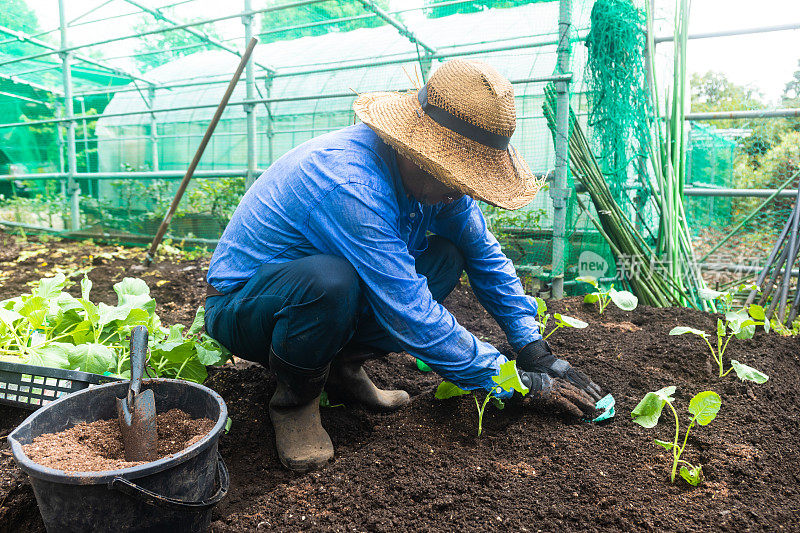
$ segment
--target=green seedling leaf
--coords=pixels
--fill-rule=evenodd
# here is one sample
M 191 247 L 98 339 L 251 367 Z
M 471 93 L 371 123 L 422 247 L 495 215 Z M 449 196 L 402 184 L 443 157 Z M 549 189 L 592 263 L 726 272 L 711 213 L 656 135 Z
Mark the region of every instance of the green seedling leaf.
M 669 335 L 681 335 L 689 333 L 703 337 L 707 337 L 707 333 L 704 331 L 688 327 L 678 326 L 669 331 Z
M 505 405 L 505 403 L 501 399 L 494 396 L 491 397 L 491 402 L 497 409 L 502 410 L 504 409 Z
M 541 316 L 545 314 L 547 311 L 547 305 L 545 301 L 541 298 L 539 297 L 535 297 L 535 299 L 537 306 L 537 314 Z
M 425 363 L 425 362 L 415 358 L 417 368 L 421 371 L 425 372 L 429 372 L 433 370 Z
M 19 320 L 24 318 L 23 315 L 15 311 L 8 309 L 0 308 L 0 321 L 4 324 L 10 329 L 14 329 L 14 323 Z
M 725 324 L 721 319 L 717 319 L 717 335 L 720 339 L 721 338 L 725 337 L 726 333 L 726 328 Z
M 760 305 L 755 304 L 751 304 L 748 309 L 749 315 L 754 319 L 760 321 L 764 321 L 766 317 L 764 308 Z
M 580 276 L 575 278 L 576 281 L 583 282 L 591 285 L 597 289 L 599 289 L 597 278 L 593 276 L 587 276 L 589 275 L 585 276 Z
M 339 404 L 331 404 L 327 391 L 323 390 L 321 394 L 319 403 L 320 407 L 327 408 L 331 408 L 342 407 L 345 405 L 341 403 Z
M 520 392 L 523 395 L 527 394 L 530 390 L 521 382 L 516 365 L 516 361 L 510 360 L 500 365 L 500 371 L 498 376 L 493 376 L 492 380 L 498 384 L 499 388 L 509 392 L 514 391 Z
M 654 443 L 665 448 L 666 450 L 670 450 L 675 447 L 674 443 L 672 442 L 668 442 L 657 439 L 654 439 Z
M 588 325 L 588 323 L 573 317 L 562 315 L 557 313 L 553 315 L 556 319 L 560 325 L 580 329 L 586 328 Z
M 735 360 L 731 360 L 731 364 L 738 378 L 743 381 L 752 381 L 761 384 L 765 383 L 769 378 L 767 375 L 754 368 L 739 362 Z
M 63 288 L 68 284 L 66 277 L 62 274 L 58 274 L 51 278 L 45 278 L 41 279 L 36 287 L 32 290 L 31 294 L 48 300 L 56 296 L 61 293 Z
M 691 414 L 695 415 L 695 419 L 700 425 L 704 426 L 711 422 L 717 415 L 720 409 L 721 403 L 721 398 L 716 392 L 710 391 L 704 391 L 696 395 L 691 399 L 688 410 Z
M 22 307 L 18 310 L 20 314 L 26 318 L 28 323 L 32 329 L 36 330 L 41 328 L 45 320 L 48 310 L 48 306 L 44 298 L 38 296 L 34 296 L 27 299 Z
M 698 290 L 698 294 L 700 298 L 708 300 L 712 300 L 720 297 L 725 293 L 711 289 L 707 288 L 702 288 Z
M 685 466 L 681 466 L 680 470 L 680 474 L 682 478 L 686 480 L 689 484 L 693 486 L 697 486 L 702 480 L 702 470 L 701 466 L 691 467 L 693 468 L 689 469 Z
M 90 291 L 92 287 L 92 283 L 85 274 L 80 284 L 81 288 L 81 297 L 85 300 L 89 300 Z
M 676 390 L 676 386 L 669 386 L 654 392 L 648 392 L 645 396 L 633 410 L 632 415 L 634 422 L 646 428 L 652 428 L 657 424 L 664 406 L 668 402 L 672 402 L 674 398 L 672 396 Z
M 445 399 L 458 396 L 470 394 L 470 392 L 462 389 L 456 385 L 448 381 L 444 381 L 439 384 L 435 393 L 435 399 Z
M 204 326 L 204 307 L 200 306 L 197 310 L 195 317 L 188 331 L 188 335 L 193 335 L 200 332 Z
M 62 343 L 51 343 L 51 344 L 37 348 L 26 361 L 27 364 L 54 368 L 70 369 L 69 354 L 73 345 Z
M 609 296 L 617 307 L 625 311 L 633 311 L 638 305 L 638 299 L 635 295 L 628 291 L 618 291 L 612 287 L 609 290 Z
M 103 374 L 104 372 L 116 370 L 116 358 L 113 350 L 110 348 L 101 344 L 93 343 L 86 343 L 78 345 L 70 346 L 68 354 L 68 360 L 70 369 L 99 374 Z
M 584 297 L 584 303 L 591 304 L 597 303 L 599 300 L 599 295 L 596 293 L 592 293 L 590 294 L 586 294 Z
M 143 280 L 135 278 L 124 278 L 122 281 L 114 285 L 114 289 L 118 296 L 118 306 L 128 306 L 141 308 L 147 310 L 151 315 L 155 310 L 155 301 L 150 296 L 149 288 Z

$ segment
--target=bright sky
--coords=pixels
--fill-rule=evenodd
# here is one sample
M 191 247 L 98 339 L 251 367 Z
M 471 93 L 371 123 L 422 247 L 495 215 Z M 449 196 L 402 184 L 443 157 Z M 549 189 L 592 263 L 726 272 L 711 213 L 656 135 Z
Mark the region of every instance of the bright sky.
M 800 56 L 800 29 L 762 34 L 698 40 L 691 41 L 688 50 L 689 71 L 703 73 L 709 70 L 720 71 L 736 83 L 755 87 L 776 102 L 797 67 Z M 796 23 L 800 23 L 800 0 L 693 0 L 689 33 L 698 33 Z M 133 33 L 132 26 L 139 17 L 123 17 L 107 23 L 75 28 L 70 42 L 77 44 Z M 71 20 L 98 6 L 102 6 L 88 17 L 94 18 L 135 11 L 134 7 L 121 0 L 63 0 L 67 7 L 67 19 Z M 225 3 L 218 0 L 193 0 L 189 7 L 191 16 L 209 18 L 233 11 L 242 0 L 235 0 Z M 50 29 L 58 26 L 58 0 L 27 0 L 29 5 L 35 9 L 43 28 Z M 132 40 L 104 46 L 106 57 L 132 53 Z M 233 19 L 218 29 L 221 35 L 241 32 L 239 19 Z M 421 4 L 421 0 L 392 0 L 392 8 L 410 7 Z M 175 3 L 182 0 L 136 0 L 151 7 Z M 673 6 L 673 0 L 656 0 L 658 7 Z M 263 1 L 251 0 L 254 8 L 264 5 Z M 132 63 L 126 62 L 123 66 L 133 69 Z M 186 12 L 187 4 L 180 7 Z

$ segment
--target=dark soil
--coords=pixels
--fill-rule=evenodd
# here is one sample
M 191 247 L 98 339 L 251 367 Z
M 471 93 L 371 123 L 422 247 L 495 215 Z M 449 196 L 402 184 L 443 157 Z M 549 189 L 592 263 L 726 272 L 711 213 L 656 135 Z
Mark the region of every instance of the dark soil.
M 125 450 L 118 419 L 110 419 L 80 423 L 62 432 L 42 435 L 23 447 L 25 454 L 33 461 L 46 467 L 75 472 L 87 472 L 122 469 L 143 464 L 147 461 L 125 461 Z M 172 455 L 183 450 L 202 439 L 213 427 L 214 422 L 208 418 L 193 419 L 186 413 L 177 409 L 173 409 L 164 413 L 156 413 L 156 425 L 158 434 L 155 461 Z
M 323 409 L 322 418 L 336 449 L 336 459 L 323 470 L 298 476 L 284 470 L 277 460 L 267 406 L 276 383 L 267 369 L 242 362 L 211 371 L 206 384 L 219 392 L 227 403 L 233 423 L 230 434 L 222 438 L 220 448 L 231 474 L 231 493 L 214 511 L 213 531 L 484 531 L 488 530 L 579 531 L 762 531 L 795 530 L 800 519 L 800 384 L 799 339 L 761 333 L 749 341 L 731 340 L 727 355 L 771 375 L 766 385 L 743 384 L 731 376 L 721 380 L 710 373 L 705 343 L 693 336 L 670 337 L 667 333 L 673 326 L 684 325 L 712 331 L 717 317 L 684 308 L 657 309 L 642 306 L 629 314 L 610 307 L 602 316 L 576 299 L 548 302 L 550 309 L 590 322 L 585 330 L 559 330 L 550 339 L 553 349 L 614 394 L 617 402 L 617 419 L 597 426 L 555 416 L 548 405 L 509 405 L 502 411 L 487 407 L 482 437 L 476 437 L 477 419 L 474 401 L 466 396 L 446 401 L 434 400 L 433 393 L 440 380 L 434 374 L 418 372 L 411 357 L 398 353 L 366 364 L 378 386 L 405 389 L 413 396 L 410 406 L 395 414 L 373 414 L 355 406 Z M 719 392 L 723 404 L 717 420 L 692 431 L 684 458 L 703 465 L 706 481 L 694 489 L 681 480 L 669 483 L 670 456 L 652 438 L 671 439 L 674 428 L 666 412 L 664 421 L 650 431 L 631 422 L 630 412 L 646 392 L 677 385 L 676 402 L 684 428 L 689 398 L 704 389 Z M 203 262 L 168 264 L 133 274 L 147 279 L 165 322 L 189 322 L 201 300 Z M 9 456 L 7 444 L 0 445 L 0 531 L 42 531 L 31 487 Z M 459 287 L 445 303 L 464 326 L 510 355 L 505 336 L 466 287 Z M 131 271 L 135 259 L 113 258 L 90 273 L 97 294 L 114 295 L 109 286 Z M 0 406 L 0 435 L 12 429 L 27 413 Z M 0 299 L 27 290 L 17 279 L 19 268 L 3 282 Z M 155 279 L 170 282 L 154 288 Z M 48 243 L 53 247 L 81 246 Z

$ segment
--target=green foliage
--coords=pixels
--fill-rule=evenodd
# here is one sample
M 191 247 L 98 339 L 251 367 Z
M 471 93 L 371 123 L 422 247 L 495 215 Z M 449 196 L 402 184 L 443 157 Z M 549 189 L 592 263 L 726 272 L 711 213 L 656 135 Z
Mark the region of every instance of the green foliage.
M 89 300 L 92 284 L 85 276 L 81 282 L 81 296 L 77 299 L 65 291 L 69 282 L 62 273 L 54 277 L 41 279 L 28 294 L 0 301 L 0 360 L 82 371 L 128 378 L 130 374 L 129 344 L 128 339 L 132 328 L 139 325 L 146 326 L 150 332 L 149 343 L 150 351 L 149 366 L 156 376 L 184 379 L 201 383 L 206 379 L 206 366 L 223 364 L 229 357 L 228 351 L 213 339 L 201 332 L 204 321 L 204 310 L 200 306 L 190 329 L 185 334 L 183 325 L 164 327 L 155 311 L 156 303 L 150 296 L 149 289 L 144 281 L 134 278 L 127 278 L 113 286 L 118 298 L 117 305 L 96 304 Z
M 175 30 L 162 33 L 148 35 L 138 38 L 136 50 L 137 54 L 134 58 L 138 68 L 144 72 L 183 56 L 189 55 L 204 50 L 211 50 L 219 48 L 184 30 Z M 153 30 L 157 27 L 167 28 L 171 26 L 161 21 L 154 21 L 152 16 L 144 13 L 134 27 L 136 33 Z M 218 41 L 222 40 L 211 24 L 207 24 L 191 28 L 205 34 L 209 37 Z M 169 16 L 168 8 L 163 14 Z M 203 17 L 198 17 L 193 20 L 199 20 Z M 184 22 L 191 22 L 191 19 Z
M 718 366 L 720 378 L 727 375 L 733 370 L 741 380 L 752 381 L 758 383 L 765 383 L 768 379 L 767 375 L 753 368 L 733 360 L 731 361 L 732 367 L 725 371 L 723 357 L 729 341 L 734 337 L 744 340 L 753 338 L 756 326 L 762 325 L 768 333 L 770 326 L 769 321 L 764 320 L 764 309 L 758 305 L 751 305 L 746 309 L 741 309 L 737 311 L 726 311 L 724 321 L 718 318 L 716 332 L 717 339 L 716 348 L 712 345 L 709 339 L 709 334 L 702 330 L 683 326 L 678 326 L 669 331 L 669 335 L 676 335 L 691 334 L 701 337 L 706 343 L 714 360 Z M 725 293 L 718 293 L 720 298 L 725 300 Z M 710 294 L 717 291 L 709 291 Z
M 688 410 L 692 416 L 681 445 L 679 445 L 680 427 L 678 415 L 673 405 L 676 387 L 670 386 L 655 392 L 648 392 L 632 412 L 634 422 L 648 429 L 656 426 L 665 405 L 669 405 L 675 420 L 675 434 L 672 442 L 653 439 L 656 444 L 672 452 L 673 460 L 670 480 L 674 483 L 679 464 L 681 477 L 694 487 L 702 481 L 702 469 L 700 465 L 695 466 L 680 458 L 686 447 L 689 434 L 695 423 L 703 426 L 707 425 L 716 418 L 721 406 L 721 398 L 716 392 L 706 391 L 699 393 L 691 399 Z
M 261 30 L 259 37 L 264 42 L 269 42 L 294 39 L 305 36 L 323 35 L 329 32 L 343 32 L 361 28 L 371 28 L 386 24 L 384 20 L 377 16 L 360 2 L 356 0 L 342 0 L 337 2 L 325 2 L 299 6 L 282 10 L 275 13 L 268 13 L 261 18 Z M 389 8 L 389 0 L 376 0 L 376 4 L 386 12 Z M 335 19 L 350 19 L 340 21 L 303 27 L 292 27 L 326 21 Z M 287 4 L 284 0 L 268 0 L 267 7 Z
M 197 180 L 194 187 L 187 193 L 187 198 L 182 207 L 175 215 L 179 217 L 189 213 L 206 214 L 214 218 L 220 226 L 221 230 L 225 228 L 245 191 L 245 178 L 217 178 L 215 179 L 205 179 Z
M 13 30 L 20 31 L 32 35 L 39 33 L 40 29 L 38 19 L 35 13 L 27 4 L 26 0 L 0 0 L 0 25 L 4 26 Z M 3 52 L 12 55 L 29 55 L 40 51 L 42 49 L 28 43 L 21 42 L 13 43 L 3 44 Z M 51 40 L 46 36 L 41 36 L 40 39 L 45 40 Z M 9 36 L 3 35 L 3 40 L 6 40 Z
M 599 303 L 599 314 L 602 314 L 611 301 L 619 308 L 625 311 L 633 311 L 638 305 L 638 299 L 635 295 L 628 291 L 619 291 L 615 289 L 613 284 L 607 289 L 601 288 L 596 278 L 592 276 L 582 276 L 574 278 L 578 281 L 589 284 L 595 288 L 595 292 L 584 295 L 584 303 L 590 304 Z
M 425 0 L 425 13 L 428 18 L 438 18 L 454 14 L 463 13 L 473 13 L 482 11 L 491 8 L 509 8 L 547 0 L 479 0 L 438 7 L 434 7 L 439 4 L 450 0 Z
M 546 336 L 545 333 L 547 324 L 551 316 L 547 311 L 547 306 L 545 301 L 539 297 L 535 297 L 537 304 L 537 320 L 539 324 L 539 333 L 546 339 L 560 328 L 565 327 L 583 329 L 587 327 L 588 323 L 572 317 L 556 313 L 552 316 L 556 321 L 556 326 Z
M 516 366 L 516 361 L 512 360 L 500 365 L 500 371 L 498 375 L 491 378 L 498 386 L 493 390 L 487 393 L 482 403 L 479 402 L 477 395 L 473 392 L 464 390 L 451 382 L 445 381 L 439 384 L 435 393 L 435 399 L 445 399 L 470 394 L 472 394 L 475 402 L 478 413 L 478 436 L 482 435 L 482 420 L 487 405 L 491 400 L 501 410 L 504 406 L 503 402 L 495 395 L 500 393 L 504 390 L 509 392 L 516 391 L 524 395 L 528 393 L 529 389 L 522 384 Z

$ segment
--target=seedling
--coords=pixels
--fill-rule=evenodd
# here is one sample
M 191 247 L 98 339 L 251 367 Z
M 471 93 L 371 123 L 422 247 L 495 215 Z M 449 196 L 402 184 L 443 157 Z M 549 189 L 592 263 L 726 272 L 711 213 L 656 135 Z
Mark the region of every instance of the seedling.
M 602 314 L 609 304 L 612 302 L 619 308 L 625 311 L 632 311 L 638 306 L 638 298 L 630 292 L 625 290 L 619 291 L 615 289 L 613 284 L 606 290 L 601 288 L 596 277 L 591 276 L 576 277 L 576 281 L 584 282 L 594 287 L 595 291 L 584 296 L 584 303 L 592 304 L 599 303 L 599 314 Z
M 474 400 L 478 411 L 478 436 L 482 435 L 482 421 L 485 410 L 491 400 L 499 409 L 503 409 L 504 405 L 501 399 L 495 396 L 504 390 L 509 391 L 517 391 L 524 395 L 530 390 L 521 383 L 516 367 L 516 361 L 512 360 L 500 365 L 500 372 L 498 376 L 493 376 L 492 379 L 498 386 L 491 391 L 489 391 L 481 404 L 475 391 L 467 391 L 448 381 L 443 381 L 437 388 L 435 395 L 435 399 L 445 399 L 468 394 L 472 394 Z
M 551 315 L 556 321 L 556 326 L 545 337 L 545 332 L 548 321 L 551 317 L 547 310 L 547 305 L 543 299 L 536 297 L 537 307 L 537 321 L 539 322 L 540 334 L 546 339 L 561 327 L 568 327 L 582 329 L 587 327 L 588 323 L 575 318 L 557 313 Z
M 750 366 L 740 363 L 736 360 L 731 360 L 731 367 L 725 372 L 723 357 L 729 342 L 733 337 L 748 339 L 753 336 L 755 326 L 762 324 L 743 314 L 729 311 L 726 315 L 726 320 L 717 319 L 717 337 L 716 350 L 709 340 L 709 336 L 705 331 L 688 327 L 680 326 L 673 328 L 668 335 L 681 335 L 689 333 L 703 338 L 707 344 L 713 358 L 717 364 L 719 371 L 719 377 L 725 377 L 733 370 L 741 380 L 753 381 L 760 384 L 765 382 L 769 379 L 767 375 Z M 763 317 L 763 308 L 759 306 L 750 306 L 758 308 L 754 314 Z
M 675 419 L 675 434 L 672 442 L 654 439 L 655 443 L 672 452 L 673 460 L 670 481 L 674 482 L 680 464 L 679 474 L 691 485 L 696 486 L 701 482 L 703 477 L 701 464 L 696 466 L 680 458 L 686 447 L 689 433 L 696 423 L 703 426 L 710 423 L 718 414 L 721 404 L 721 398 L 716 392 L 710 391 L 701 392 L 692 398 L 689 405 L 688 411 L 692 416 L 681 445 L 679 445 L 680 428 L 678 415 L 673 405 L 676 386 L 669 386 L 655 392 L 648 392 L 632 412 L 634 422 L 648 429 L 656 426 L 661 415 L 664 405 L 668 405 L 672 411 Z

